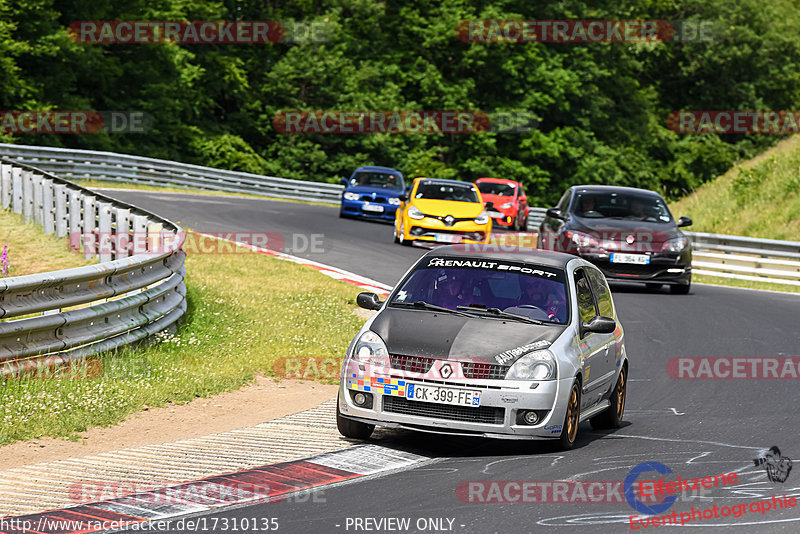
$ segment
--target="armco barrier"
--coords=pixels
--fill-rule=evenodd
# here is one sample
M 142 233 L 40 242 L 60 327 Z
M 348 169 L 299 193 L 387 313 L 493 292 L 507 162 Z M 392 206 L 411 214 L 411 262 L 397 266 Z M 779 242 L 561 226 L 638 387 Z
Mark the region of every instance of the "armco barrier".
M 180 227 L 149 212 L 91 191 L 39 169 L 0 158 L 0 205 L 22 215 L 25 221 L 41 225 L 44 233 L 69 238 L 89 258 L 98 254 L 100 263 L 88 266 L 0 279 L 0 377 L 31 371 L 40 366 L 48 367 L 137 342 L 160 331 L 173 328 L 186 312 L 184 253 L 181 249 L 184 237 Z M 110 240 L 103 247 L 97 245 L 95 236 Z M 146 239 L 130 239 L 138 234 Z
M 157 159 L 115 153 L 9 144 L 0 144 L 0 156 L 31 165 L 67 179 L 88 179 L 135 184 L 155 185 L 253 194 L 279 198 L 304 200 L 335 204 L 339 205 L 343 185 L 286 179 L 218 169 Z

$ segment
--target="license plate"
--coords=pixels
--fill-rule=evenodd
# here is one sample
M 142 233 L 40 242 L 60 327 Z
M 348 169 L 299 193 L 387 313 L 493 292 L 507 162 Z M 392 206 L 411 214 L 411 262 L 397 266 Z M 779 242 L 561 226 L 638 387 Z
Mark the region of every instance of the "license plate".
M 487 211 L 487 213 L 490 217 L 495 218 L 500 218 L 504 217 L 502 213 L 495 211 Z
M 632 254 L 612 253 L 610 259 L 612 263 L 640 264 L 646 265 L 650 263 L 650 256 L 642 254 Z
M 451 243 L 461 243 L 462 236 L 453 234 L 435 234 L 434 236 L 436 242 Z
M 370 204 L 366 202 L 365 202 L 362 208 L 364 211 L 375 212 L 382 212 L 384 211 L 384 207 L 380 205 Z
M 406 398 L 410 400 L 443 404 L 466 406 L 471 406 L 475 407 L 480 406 L 481 391 L 429 386 L 409 382 L 406 386 Z

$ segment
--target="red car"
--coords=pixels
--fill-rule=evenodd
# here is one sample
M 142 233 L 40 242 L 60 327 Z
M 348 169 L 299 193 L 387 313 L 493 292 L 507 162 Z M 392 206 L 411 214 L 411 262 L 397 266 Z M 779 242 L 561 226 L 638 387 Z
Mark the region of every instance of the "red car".
M 522 183 L 507 179 L 483 177 L 476 180 L 475 184 L 478 188 L 485 203 L 486 211 L 493 220 L 495 228 L 499 227 L 522 231 L 527 230 L 527 221 L 530 210 Z

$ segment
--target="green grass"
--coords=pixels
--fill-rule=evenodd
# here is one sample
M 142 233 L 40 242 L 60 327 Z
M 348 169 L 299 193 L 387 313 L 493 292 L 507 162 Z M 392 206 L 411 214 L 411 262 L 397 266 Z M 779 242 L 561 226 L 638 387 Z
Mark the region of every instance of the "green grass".
M 693 282 L 715 285 L 774 291 L 796 293 L 800 293 L 800 286 L 796 286 L 766 282 L 733 279 L 706 275 L 701 275 L 694 273 L 692 277 Z
M 352 313 L 357 289 L 323 275 L 309 268 L 255 253 L 192 255 L 187 259 L 188 316 L 176 335 L 162 335 L 157 343 L 145 348 L 131 349 L 74 367 L 72 377 L 7 379 L 0 385 L 0 445 L 44 436 L 69 437 L 96 425 L 107 426 L 116 424 L 144 407 L 186 402 L 239 388 L 252 382 L 257 372 L 269 375 L 284 368 L 283 358 L 341 359 L 350 341 L 363 322 Z
M 82 254 L 73 253 L 68 250 L 68 241 L 64 239 L 57 239 L 52 235 L 43 234 L 41 226 L 23 223 L 22 216 L 7 210 L 0 210 L 0 252 L 8 244 L 8 276 L 15 276 L 82 266 L 95 263 L 96 260 L 85 260 Z
M 95 180 L 88 179 L 84 180 L 73 180 L 73 182 L 86 188 L 129 189 L 172 193 L 199 194 L 210 196 L 220 196 L 282 201 L 314 205 L 333 206 L 332 204 L 313 201 L 309 201 L 296 199 L 290 199 L 253 194 L 234 192 L 217 191 L 195 188 L 187 188 L 171 186 L 164 186 L 136 183 L 122 183 L 113 181 Z
M 783 240 L 800 241 L 800 135 L 794 135 L 762 154 L 733 168 L 713 181 L 705 184 L 692 194 L 669 206 L 675 216 L 690 216 L 694 223 L 688 230 Z

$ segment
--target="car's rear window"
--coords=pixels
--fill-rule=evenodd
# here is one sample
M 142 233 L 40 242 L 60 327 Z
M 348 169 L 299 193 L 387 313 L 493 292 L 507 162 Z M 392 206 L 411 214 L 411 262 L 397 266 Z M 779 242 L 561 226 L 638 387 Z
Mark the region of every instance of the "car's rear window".
M 431 182 L 423 182 L 418 185 L 414 198 L 421 199 L 430 199 L 454 201 L 469 202 L 478 202 L 478 197 L 474 188 L 469 184 L 462 185 Z
M 562 270 L 519 262 L 512 262 L 481 258 L 455 259 L 451 257 L 431 257 L 421 263 L 402 283 L 390 303 L 412 303 L 420 301 L 454 310 L 459 306 L 470 306 L 482 308 L 494 308 L 541 321 L 564 324 L 569 320 L 565 276 Z

